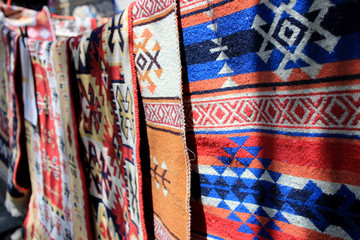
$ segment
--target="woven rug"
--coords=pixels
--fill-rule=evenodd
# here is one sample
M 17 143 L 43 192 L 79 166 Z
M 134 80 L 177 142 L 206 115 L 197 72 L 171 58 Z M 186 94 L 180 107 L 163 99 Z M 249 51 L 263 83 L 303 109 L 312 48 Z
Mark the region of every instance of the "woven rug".
M 30 39 L 35 39 L 41 41 L 51 41 L 55 40 L 54 30 L 52 26 L 50 13 L 47 7 L 43 7 L 41 11 L 37 11 L 25 8 L 14 6 L 10 6 L 9 10 L 5 4 L 0 3 L 0 9 L 6 14 L 5 23 L 9 28 L 16 32 L 20 34 L 20 27 L 24 33 L 25 31 L 25 26 L 27 26 L 27 34 Z
M 13 31 L 1 24 L 0 28 L 1 56 L 1 93 L 1 123 L 0 144 L 1 150 L 0 159 L 1 157 L 0 165 L 4 178 L 6 175 L 7 189 L 5 204 L 9 212 L 14 216 L 22 216 L 26 211 L 30 187 L 29 176 L 27 169 L 26 154 L 23 153 L 21 146 L 24 142 L 24 135 L 21 135 L 22 129 L 22 114 L 20 110 L 22 105 L 18 97 L 20 88 L 16 87 L 22 83 L 15 77 L 19 67 L 17 59 L 18 49 L 18 35 Z M 19 178 L 17 174 L 21 176 Z
M 137 76 L 146 123 L 146 128 L 149 154 L 142 160 L 145 172 L 151 174 L 143 177 L 147 185 L 143 188 L 149 191 L 145 197 L 153 201 L 145 203 L 147 214 L 147 220 L 149 224 L 153 222 L 153 231 L 157 239 L 189 239 L 190 235 L 189 191 L 190 187 L 190 176 L 189 161 L 185 142 L 184 115 L 182 105 L 182 90 L 181 68 L 178 29 L 176 15 L 175 1 L 137 1 L 131 5 L 132 10 L 134 51 Z
M 51 21 L 53 26 L 55 35 L 58 40 L 76 36 L 89 32 L 97 27 L 98 27 L 106 23 L 109 19 L 107 18 L 84 18 L 68 16 L 52 15 Z
M 358 1 L 332 1 L 328 0 L 310 1 L 291 0 L 285 1 L 270 0 L 254 1 L 231 0 L 193 1 L 181 1 L 181 22 L 188 83 L 184 85 L 188 146 L 198 158 L 193 162 L 192 193 L 192 235 L 196 239 L 360 239 L 360 195 L 359 122 L 360 62 Z
M 9 98 L 9 82 L 8 67 L 7 63 L 8 55 L 7 50 L 6 52 L 8 42 L 6 34 L 8 31 L 2 23 L 0 31 L 1 35 L 0 48 L 0 58 L 3 61 L 0 61 L 1 77 L 2 81 L 0 81 L 0 124 L 0 150 L 1 148 L 0 155 L 0 164 L 1 178 L 6 181 L 7 177 L 8 164 L 10 156 L 9 141 L 9 122 L 8 118 Z
M 25 117 L 26 144 L 27 154 L 31 179 L 32 194 L 30 200 L 27 216 L 25 222 L 25 239 L 92 239 L 91 232 L 89 209 L 85 179 L 79 152 L 79 146 L 77 136 L 77 129 L 69 76 L 68 59 L 68 49 L 66 41 L 40 42 L 33 40 L 21 39 L 20 44 L 26 44 L 26 48 L 21 48 L 25 51 L 29 51 L 31 62 L 31 66 L 34 72 L 35 99 L 24 92 L 23 98 L 29 101 L 36 101 L 36 108 L 32 110 L 38 115 Z M 23 76 L 24 86 L 30 88 L 32 84 L 29 77 L 30 72 L 25 72 Z M 24 101 L 25 107 L 31 107 L 33 103 Z M 35 117 L 37 121 L 30 117 Z
M 94 235 L 95 239 L 131 239 L 146 238 L 146 234 L 143 210 L 141 168 L 139 156 L 139 140 L 137 90 L 133 85 L 135 78 L 129 47 L 128 32 L 128 11 L 126 10 L 111 19 L 107 24 L 79 37 L 69 40 L 74 60 L 77 81 L 79 89 L 81 107 L 79 131 L 85 151 L 84 158 L 87 169 L 87 179 L 89 186 L 89 199 L 92 212 Z
M 100 2 L 97 0 L 54 0 L 53 2 L 55 13 L 59 15 L 72 16 L 74 13 L 75 8 L 85 6 L 92 5 L 96 10 L 96 14 L 100 17 L 109 17 L 113 16 L 115 12 L 113 0 L 105 0 Z

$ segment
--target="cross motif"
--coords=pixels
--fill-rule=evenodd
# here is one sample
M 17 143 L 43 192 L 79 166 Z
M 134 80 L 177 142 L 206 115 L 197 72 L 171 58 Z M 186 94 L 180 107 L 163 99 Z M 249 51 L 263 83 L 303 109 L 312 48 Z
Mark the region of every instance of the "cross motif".
M 279 64 L 275 72 L 283 81 L 287 81 L 291 74 L 293 69 L 287 65 L 291 62 L 297 63 L 300 59 L 306 66 L 300 68 L 312 78 L 315 78 L 323 66 L 310 57 L 303 51 L 314 34 L 320 35 L 321 39 L 314 42 L 329 53 L 333 52 L 340 38 L 334 35 L 330 32 L 322 27 L 321 23 L 328 11 L 333 5 L 329 0 L 318 1 L 314 1 L 312 5 L 309 9 L 308 13 L 317 13 L 316 17 L 312 20 L 305 17 L 294 9 L 298 0 L 289 0 L 287 4 L 283 2 L 278 6 L 274 5 L 270 0 L 263 0 L 260 2 L 275 14 L 274 18 L 271 23 L 267 22 L 260 15 L 256 15 L 253 22 L 252 27 L 263 37 L 263 41 L 259 51 L 257 53 L 260 58 L 267 64 L 274 49 L 279 50 L 283 55 L 282 59 L 279 59 Z M 264 27 L 271 24 L 269 31 Z

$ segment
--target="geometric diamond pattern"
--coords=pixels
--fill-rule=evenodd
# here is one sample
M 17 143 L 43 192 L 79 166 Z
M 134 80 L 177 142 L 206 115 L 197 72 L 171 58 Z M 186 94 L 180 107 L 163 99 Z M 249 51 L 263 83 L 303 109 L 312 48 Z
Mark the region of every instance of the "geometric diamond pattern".
M 160 125 L 173 127 L 180 128 L 182 127 L 181 112 L 181 106 L 177 104 L 173 104 L 153 103 L 144 103 L 144 108 L 146 121 Z
M 359 189 L 350 188 L 343 184 L 338 190 L 330 194 L 325 192 L 327 188 L 331 188 L 331 182 L 326 183 L 315 180 L 294 177 L 268 170 L 272 160 L 257 157 L 261 150 L 262 146 L 248 146 L 249 135 L 229 138 L 237 145 L 232 148 L 224 148 L 224 157 L 217 157 L 222 166 L 208 166 L 198 165 L 202 200 L 203 204 L 231 211 L 227 219 L 243 223 L 244 218 L 239 218 L 240 214 L 247 218 L 237 231 L 245 233 L 251 233 L 261 238 L 272 239 L 267 230 L 282 231 L 274 220 L 283 222 L 324 233 L 336 229 L 344 236 L 356 239 L 360 238 L 360 201 L 355 197 L 354 190 L 359 192 Z M 258 168 L 250 167 L 255 160 L 261 163 Z M 232 167 L 234 161 L 242 163 L 241 167 Z
M 144 0 L 139 0 L 141 1 L 136 1 L 136 3 L 134 6 L 133 12 L 133 16 L 134 20 L 151 16 L 158 12 L 160 12 L 167 8 L 172 2 L 169 0 L 154 1 Z
M 223 100 L 223 99 L 204 102 L 193 102 L 191 105 L 193 113 L 193 118 L 188 117 L 186 124 L 195 129 L 229 128 L 245 127 L 249 125 L 257 125 L 261 127 L 269 127 L 281 129 L 281 131 L 288 129 L 299 131 L 305 128 L 315 132 L 317 127 L 325 130 L 333 128 L 338 128 L 342 131 L 353 131 L 358 124 L 360 116 L 357 102 L 360 97 L 358 93 L 335 93 L 331 94 L 327 93 L 315 93 L 312 95 L 291 96 L 287 95 L 283 96 L 279 95 L 270 97 L 266 96 L 246 97 L 239 97 Z M 245 106 L 252 106 L 250 108 Z

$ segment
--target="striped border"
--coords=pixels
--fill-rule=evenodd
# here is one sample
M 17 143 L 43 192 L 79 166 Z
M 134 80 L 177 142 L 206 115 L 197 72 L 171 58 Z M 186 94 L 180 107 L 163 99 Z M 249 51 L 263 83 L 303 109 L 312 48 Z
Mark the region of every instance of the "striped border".
M 139 197 L 141 226 L 143 234 L 144 239 L 148 239 L 146 228 L 145 219 L 144 208 L 143 191 L 142 172 L 140 154 L 140 133 L 139 112 L 138 87 L 135 60 L 134 48 L 133 46 L 134 42 L 133 35 L 134 37 L 133 30 L 133 8 L 137 2 L 132 2 L 128 9 L 128 24 L 129 46 L 129 51 L 131 68 L 131 72 L 133 84 L 134 109 L 135 111 L 134 115 L 135 119 L 136 139 L 135 147 L 136 157 L 136 163 L 138 172 L 138 187 Z

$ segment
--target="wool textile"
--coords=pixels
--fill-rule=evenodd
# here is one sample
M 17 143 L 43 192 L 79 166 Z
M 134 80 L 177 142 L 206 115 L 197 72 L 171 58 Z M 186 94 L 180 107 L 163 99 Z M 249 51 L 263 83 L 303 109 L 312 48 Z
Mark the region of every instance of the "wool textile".
M 146 1 L 138 1 L 131 5 L 133 24 L 133 51 L 135 58 L 136 72 L 141 95 L 141 99 L 146 125 L 147 140 L 148 144 L 145 148 L 150 152 L 142 159 L 144 167 L 144 182 L 148 184 L 143 188 L 150 191 L 144 196 L 146 210 L 151 216 L 146 215 L 149 223 L 153 222 L 153 231 L 156 239 L 190 239 L 190 213 L 189 209 L 190 187 L 190 167 L 185 138 L 185 120 L 182 101 L 182 78 L 180 54 L 180 48 L 175 1 L 153 1 L 151 5 Z M 145 201 L 149 198 L 153 201 Z
M 92 30 L 106 23 L 109 19 L 107 18 L 99 18 L 101 19 L 93 18 L 84 18 L 67 16 L 53 15 L 52 16 L 51 21 L 53 26 L 55 35 L 58 40 L 62 39 L 66 39 L 70 37 L 74 37 L 83 34 Z
M 31 196 L 25 225 L 26 239 L 235 239 L 287 239 L 360 239 L 360 23 L 360 2 L 356 0 L 161 0 L 138 0 L 103 25 L 81 35 L 61 41 L 38 41 L 19 38 L 14 31 L 0 24 L 0 167 L 2 175 L 8 178 L 7 208 L 14 214 L 23 214 L 30 191 L 25 173 L 29 168 L 31 179 Z M 64 9 L 69 0 L 59 1 Z
M 41 41 L 51 41 L 55 40 L 55 36 L 54 31 L 51 20 L 51 16 L 49 11 L 47 7 L 43 7 L 41 11 L 37 11 L 16 6 L 12 6 L 9 8 L 4 4 L 0 3 L 0 9 L 6 14 L 6 18 L 3 19 L 7 27 L 20 34 L 20 27 L 23 32 L 26 32 L 28 37 L 31 39 L 35 39 Z M 27 31 L 25 31 L 25 26 L 27 27 Z
M 0 50 L 1 48 L 0 55 L 1 60 L 0 64 L 1 76 L 2 81 L 0 81 L 0 117 L 1 121 L 0 132 L 0 150 L 1 148 L 0 157 L 0 164 L 1 176 L 5 181 L 7 178 L 8 163 L 10 158 L 9 137 L 9 130 L 8 126 L 9 124 L 8 119 L 9 97 L 9 72 L 11 65 L 8 65 L 9 53 L 7 33 L 10 31 L 2 24 L 0 34 L 1 32 Z
M 146 234 L 143 211 L 141 170 L 139 156 L 139 136 L 137 102 L 137 91 L 133 76 L 134 67 L 132 57 L 129 51 L 129 40 L 128 9 L 111 19 L 108 23 L 82 36 L 70 39 L 70 45 L 73 57 L 80 98 L 81 108 L 79 130 L 84 147 L 86 172 L 89 191 L 89 199 L 93 222 L 94 238 L 99 239 L 141 239 L 146 238 Z
M 187 76 L 184 91 L 188 148 L 194 152 L 197 157 L 192 166 L 192 237 L 196 239 L 360 239 L 360 221 L 359 135 L 360 82 L 359 15 L 359 1 L 345 0 L 260 0 L 233 0 L 187 1 L 180 1 L 181 22 L 185 62 L 187 67 Z
M 114 5 L 112 0 L 104 0 L 100 2 L 101 1 L 95 0 L 54 0 L 53 2 L 53 6 L 56 14 L 61 15 L 69 16 L 73 16 L 74 14 L 74 10 L 79 7 L 90 6 L 94 7 L 96 9 L 96 13 L 98 17 L 109 17 L 113 16 L 115 12 Z
M 69 58 L 67 41 L 42 42 L 34 40 L 22 39 L 25 46 L 23 50 L 28 51 L 35 78 L 26 77 L 26 71 L 23 75 L 24 86 L 30 88 L 33 84 L 35 88 L 35 98 L 24 94 L 23 99 L 34 101 L 37 108 L 33 109 L 37 114 L 35 122 L 29 117 L 25 117 L 26 145 L 31 181 L 32 193 L 26 219 L 24 224 L 25 230 L 25 239 L 92 239 L 89 210 L 84 172 L 80 158 L 76 123 L 70 84 L 68 58 Z M 30 107 L 34 102 L 24 102 L 25 106 Z
M 0 24 L 0 30 L 1 48 L 0 53 L 1 63 L 0 67 L 1 71 L 1 91 L 0 95 L 1 101 L 1 105 L 0 122 L 1 120 L 0 143 L 1 150 L 0 159 L 1 176 L 4 177 L 6 176 L 7 188 L 5 203 L 7 210 L 14 216 L 22 216 L 26 211 L 30 187 L 29 180 L 29 175 L 27 171 L 26 155 L 22 152 L 21 144 L 25 141 L 22 134 L 22 121 L 21 104 L 17 95 L 19 88 L 15 87 L 21 83 L 15 78 L 15 74 L 19 66 L 17 61 L 18 45 L 19 36 L 3 24 Z M 19 178 L 17 174 L 21 176 Z

